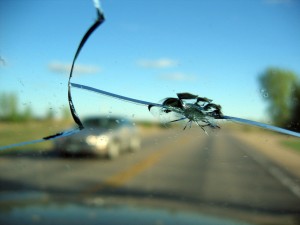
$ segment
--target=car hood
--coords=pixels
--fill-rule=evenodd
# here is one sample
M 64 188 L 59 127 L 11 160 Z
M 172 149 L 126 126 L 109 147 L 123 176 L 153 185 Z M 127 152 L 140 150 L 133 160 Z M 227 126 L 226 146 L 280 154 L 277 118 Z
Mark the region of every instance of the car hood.
M 99 196 L 81 197 L 76 199 L 72 199 L 63 197 L 52 197 L 47 194 L 32 192 L 34 193 L 24 193 L 7 196 L 8 199 L 0 199 L 1 204 L 0 219 L 0 224 L 90 224 L 128 224 L 132 225 L 137 224 L 143 224 L 147 225 L 158 224 L 187 224 L 191 225 L 195 224 L 216 225 L 235 225 L 246 224 L 238 221 L 234 221 L 218 217 L 210 216 L 199 213 L 183 211 L 179 209 L 174 210 L 166 207 L 162 204 L 159 206 L 147 206 L 137 201 L 127 201 L 123 199 L 117 199 L 103 198 Z

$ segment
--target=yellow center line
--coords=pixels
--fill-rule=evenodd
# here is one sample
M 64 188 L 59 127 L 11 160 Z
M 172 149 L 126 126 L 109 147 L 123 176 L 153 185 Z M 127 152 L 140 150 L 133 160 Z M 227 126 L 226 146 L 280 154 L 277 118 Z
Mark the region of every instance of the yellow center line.
M 151 154 L 145 159 L 137 163 L 125 170 L 110 177 L 103 182 L 99 184 L 97 184 L 88 189 L 82 193 L 86 195 L 94 193 L 106 187 L 116 188 L 121 186 L 123 185 L 131 179 L 148 168 L 152 167 L 155 163 L 156 163 L 169 151 L 175 147 L 178 146 L 179 141 L 181 146 L 182 145 L 186 144 L 189 140 L 189 139 L 185 137 L 175 142 L 170 146 L 165 146 L 157 150 Z

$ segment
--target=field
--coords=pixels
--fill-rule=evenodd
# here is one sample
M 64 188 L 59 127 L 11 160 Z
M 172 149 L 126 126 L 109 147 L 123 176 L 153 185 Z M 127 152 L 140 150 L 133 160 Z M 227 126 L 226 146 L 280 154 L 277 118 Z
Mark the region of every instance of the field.
M 47 136 L 52 135 L 65 130 L 70 129 L 70 127 L 75 126 L 74 122 L 70 121 L 62 120 L 56 120 L 52 121 L 48 120 L 41 120 L 39 121 L 35 121 L 19 123 L 9 122 L 0 122 L 0 147 L 3 146 L 23 142 L 40 139 Z M 9 154 L 18 152 L 39 151 L 39 152 L 48 151 L 52 149 L 52 141 L 46 141 L 41 143 L 28 145 L 23 146 L 0 151 L 0 154 Z M 141 136 L 147 135 L 150 133 L 156 132 L 162 128 L 158 124 L 147 122 L 141 121 L 135 122 L 139 128 L 141 132 Z
M 59 132 L 63 131 L 69 128 L 75 124 L 71 121 L 63 120 L 56 120 L 52 121 L 48 120 L 41 120 L 39 121 L 35 121 L 19 123 L 5 122 L 0 122 L 0 146 L 4 146 L 7 145 L 26 141 L 39 139 L 46 136 L 52 135 Z M 222 129 L 231 130 L 242 134 L 245 136 L 251 136 L 255 135 L 260 136 L 263 134 L 269 134 L 268 137 L 272 137 L 276 143 L 278 147 L 283 147 L 283 149 L 289 149 L 300 153 L 300 141 L 296 138 L 284 138 L 287 136 L 278 135 L 273 132 L 269 132 L 262 129 L 257 128 L 248 126 L 242 126 L 235 124 L 222 124 Z M 46 142 L 10 149 L 0 152 L 0 154 L 5 154 L 18 151 L 20 150 L 25 151 L 35 151 L 37 150 L 42 151 L 46 151 L 52 148 L 52 141 L 46 141 Z M 150 130 L 154 130 L 161 129 L 155 124 L 151 124 L 143 122 L 139 122 L 137 123 L 143 132 L 141 133 L 146 133 Z
M 282 144 L 287 147 L 296 151 L 300 153 L 300 140 L 289 140 L 287 141 L 282 141 Z
M 52 121 L 42 120 L 40 121 L 35 121 L 20 123 L 4 122 L 0 122 L 0 146 L 3 146 L 16 143 L 33 140 L 40 139 L 46 136 L 54 134 L 62 131 L 71 126 L 72 123 L 68 121 Z M 25 151 L 29 149 L 32 150 L 46 151 L 52 148 L 52 144 L 50 141 L 46 141 L 46 142 L 30 145 L 20 147 L 6 150 L 2 151 L 1 154 L 4 154 L 21 150 Z

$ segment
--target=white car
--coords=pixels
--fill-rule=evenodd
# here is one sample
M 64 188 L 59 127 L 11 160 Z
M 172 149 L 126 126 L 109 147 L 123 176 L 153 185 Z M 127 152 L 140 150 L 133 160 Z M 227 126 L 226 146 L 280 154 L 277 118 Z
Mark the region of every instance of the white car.
M 64 155 L 68 155 L 91 154 L 99 156 L 105 156 L 111 159 L 116 158 L 121 152 L 128 151 L 137 151 L 140 147 L 140 138 L 138 133 L 138 129 L 134 126 L 133 122 L 121 117 L 91 117 L 84 120 L 83 119 L 83 123 L 85 128 L 77 134 L 71 136 L 58 139 L 54 141 L 54 148 Z

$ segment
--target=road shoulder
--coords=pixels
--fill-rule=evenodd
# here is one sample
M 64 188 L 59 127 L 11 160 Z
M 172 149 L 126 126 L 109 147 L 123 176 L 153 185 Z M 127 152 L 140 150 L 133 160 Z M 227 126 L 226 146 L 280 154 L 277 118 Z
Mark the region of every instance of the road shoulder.
M 233 131 L 234 136 L 254 147 L 274 162 L 285 169 L 290 173 L 299 179 L 300 179 L 300 154 L 282 145 L 280 142 L 287 139 L 288 141 L 289 137 L 282 135 L 278 135 L 273 133 L 263 132 L 243 132 Z

